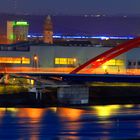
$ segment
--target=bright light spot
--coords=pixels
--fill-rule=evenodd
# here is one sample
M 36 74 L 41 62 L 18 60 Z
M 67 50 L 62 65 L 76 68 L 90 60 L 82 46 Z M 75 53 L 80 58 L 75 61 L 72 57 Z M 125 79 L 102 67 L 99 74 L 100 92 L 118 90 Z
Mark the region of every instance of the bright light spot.
M 34 80 L 32 80 L 30 81 L 31 85 L 34 85 Z
M 109 37 L 103 37 L 105 36 L 101 37 L 101 40 L 109 40 Z
M 134 37 L 132 36 L 83 36 L 85 35 L 78 36 L 74 36 L 70 35 L 72 36 L 68 35 L 69 36 L 61 35 L 56 35 L 58 34 L 54 35 L 53 34 L 53 38 L 62 38 L 66 39 L 73 38 L 71 39 L 75 38 L 74 39 L 82 38 L 86 38 L 99 39 L 103 40 L 114 39 L 127 39 L 125 40 L 130 39 L 134 39 Z M 36 38 L 37 37 L 43 37 L 43 35 L 42 34 L 36 35 L 38 34 L 29 34 L 28 37 Z
M 17 112 L 19 110 L 15 108 L 6 108 L 6 111 L 15 112 Z
M 75 57 L 73 61 L 76 62 L 77 60 Z
M 34 60 L 37 60 L 39 58 L 36 56 L 34 56 Z
M 135 107 L 133 106 L 135 105 L 127 104 L 129 105 L 124 105 L 124 107 L 129 108 Z
M 110 105 L 108 106 L 95 106 L 94 108 L 96 111 L 98 116 L 101 117 L 109 117 L 115 113 L 112 111 L 115 111 L 120 108 L 120 105 Z
M 19 21 L 15 22 L 15 25 L 18 26 L 28 26 L 29 25 L 28 22 L 24 21 Z
M 105 66 L 103 66 L 103 69 L 106 70 L 108 68 L 105 64 Z
M 98 14 L 96 15 L 94 16 L 96 17 L 100 17 L 102 15 Z

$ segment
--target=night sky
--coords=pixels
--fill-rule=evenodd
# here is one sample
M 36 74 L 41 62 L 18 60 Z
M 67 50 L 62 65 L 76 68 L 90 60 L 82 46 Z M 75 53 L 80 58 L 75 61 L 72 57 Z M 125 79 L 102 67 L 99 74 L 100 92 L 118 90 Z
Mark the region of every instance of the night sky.
M 140 14 L 140 0 L 0 0 L 0 12 L 7 13 L 27 14 L 55 14 L 59 15 L 60 14 L 67 15 L 92 14 L 102 14 L 113 15 L 120 14 L 127 15 L 131 14 L 135 15 L 136 14 Z

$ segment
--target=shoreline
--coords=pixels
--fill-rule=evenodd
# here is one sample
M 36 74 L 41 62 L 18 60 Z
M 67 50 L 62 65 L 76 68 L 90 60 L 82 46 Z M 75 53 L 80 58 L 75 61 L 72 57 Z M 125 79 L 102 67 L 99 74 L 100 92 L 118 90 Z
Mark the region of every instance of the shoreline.
M 89 87 L 89 92 L 88 103 L 83 103 L 71 102 L 72 99 L 66 101 L 65 98 L 61 101 L 59 100 L 57 91 L 55 91 L 47 93 L 37 93 L 27 92 L 23 92 L 12 94 L 0 94 L 0 107 L 26 107 L 36 108 L 55 107 L 71 107 L 78 106 L 76 107 L 84 106 L 103 105 L 113 105 L 118 104 L 122 105 L 127 104 L 140 104 L 140 99 L 139 101 L 140 95 L 140 87 L 138 86 L 128 87 L 130 86 L 92 86 L 94 87 Z M 78 101 L 80 98 L 79 96 L 79 98 L 77 97 Z M 72 97 L 74 96 L 72 95 L 71 95 Z M 64 103 L 63 101 L 64 99 Z

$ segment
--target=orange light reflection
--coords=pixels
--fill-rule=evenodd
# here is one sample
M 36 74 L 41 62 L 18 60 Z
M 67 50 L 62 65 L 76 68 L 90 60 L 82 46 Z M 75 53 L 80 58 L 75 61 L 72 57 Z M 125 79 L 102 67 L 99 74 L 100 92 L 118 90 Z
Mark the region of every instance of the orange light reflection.
M 65 108 L 59 108 L 58 107 L 57 112 L 59 115 L 61 117 L 65 119 L 67 119 L 71 121 L 75 121 L 79 119 L 80 119 L 80 117 L 84 112 L 84 110 L 77 109 Z
M 33 119 L 38 119 L 36 120 L 40 121 L 44 114 L 46 110 L 44 109 L 40 109 L 36 108 L 38 109 L 34 108 L 24 108 L 20 110 L 19 109 L 18 116 L 19 117 L 23 118 L 22 117 L 24 118 L 27 117 L 32 120 Z

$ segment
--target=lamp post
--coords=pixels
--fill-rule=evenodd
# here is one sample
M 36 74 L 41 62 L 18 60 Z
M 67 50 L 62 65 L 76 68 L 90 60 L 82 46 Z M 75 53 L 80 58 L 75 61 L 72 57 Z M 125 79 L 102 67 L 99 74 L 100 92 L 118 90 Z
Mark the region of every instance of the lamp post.
M 103 65 L 103 67 L 105 74 L 108 74 L 107 68 L 109 67 L 105 65 L 104 67 Z
M 33 58 L 33 66 L 34 68 L 38 68 L 38 56 L 35 54 Z
M 77 64 L 77 59 L 75 58 L 74 57 L 73 61 L 75 68 Z

